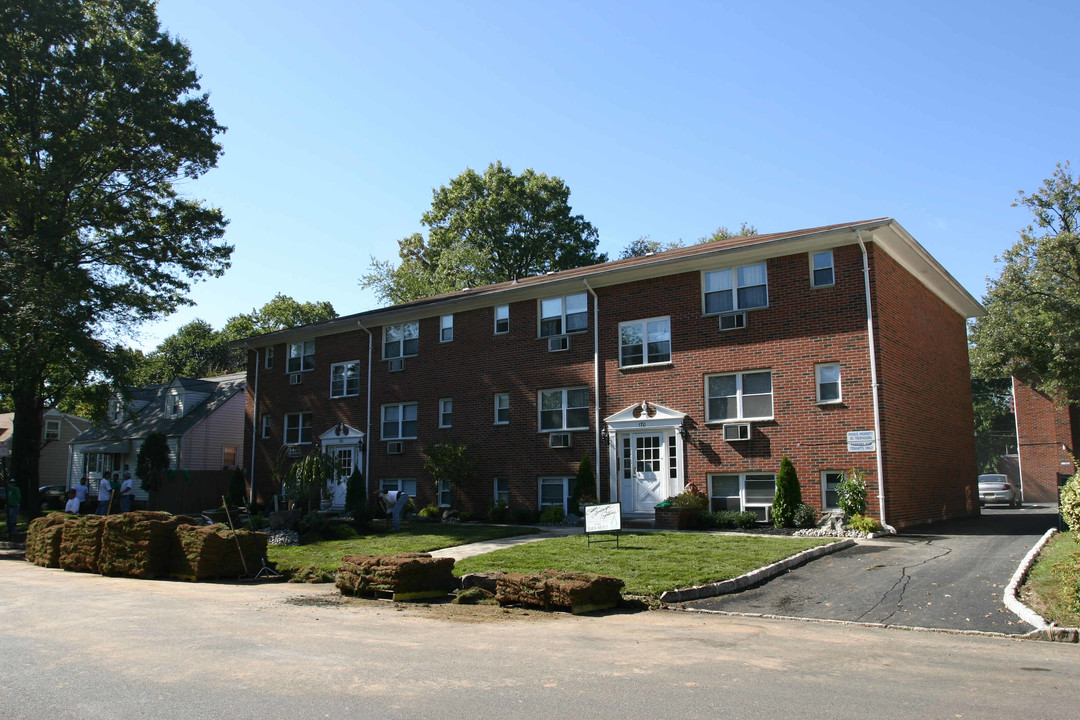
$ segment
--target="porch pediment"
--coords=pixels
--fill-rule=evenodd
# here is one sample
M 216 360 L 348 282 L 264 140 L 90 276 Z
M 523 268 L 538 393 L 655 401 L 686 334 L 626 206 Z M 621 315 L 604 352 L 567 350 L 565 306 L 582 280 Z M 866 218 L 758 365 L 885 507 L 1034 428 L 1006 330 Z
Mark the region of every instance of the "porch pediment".
M 644 401 L 643 402 L 632 405 L 604 419 L 605 423 L 612 429 L 617 430 L 630 428 L 653 427 L 677 427 L 683 424 L 687 414 L 669 408 L 655 403 Z
M 338 444 L 355 444 L 365 436 L 363 432 L 344 423 L 340 423 L 331 427 L 319 436 L 319 440 L 323 446 Z

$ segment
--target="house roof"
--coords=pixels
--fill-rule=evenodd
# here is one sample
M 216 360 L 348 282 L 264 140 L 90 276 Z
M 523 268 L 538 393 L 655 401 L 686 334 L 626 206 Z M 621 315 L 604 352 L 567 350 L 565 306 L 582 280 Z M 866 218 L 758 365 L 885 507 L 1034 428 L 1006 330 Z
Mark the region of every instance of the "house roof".
M 172 382 L 134 389 L 129 392 L 129 396 L 148 401 L 146 405 L 125 421 L 115 426 L 95 427 L 75 437 L 71 442 L 80 444 L 91 443 L 119 447 L 127 440 L 143 438 L 154 432 L 160 432 L 167 436 L 181 436 L 213 412 L 245 387 L 246 374 L 242 372 L 217 377 L 197 379 L 177 378 Z M 188 409 L 181 418 L 169 418 L 165 416 L 165 396 L 175 383 L 193 392 L 209 394 L 195 407 Z
M 251 337 L 232 344 L 253 348 L 351 330 L 356 328 L 417 319 L 435 314 L 449 304 L 458 312 L 499 303 L 506 303 L 584 287 L 597 288 L 672 274 L 756 262 L 783 254 L 822 250 L 858 242 L 872 243 L 884 250 L 963 317 L 977 317 L 986 313 L 981 305 L 893 218 L 882 218 L 776 233 L 734 237 L 714 242 L 691 245 L 662 252 L 502 282 L 478 288 L 463 290 L 336 318 L 331 320 Z

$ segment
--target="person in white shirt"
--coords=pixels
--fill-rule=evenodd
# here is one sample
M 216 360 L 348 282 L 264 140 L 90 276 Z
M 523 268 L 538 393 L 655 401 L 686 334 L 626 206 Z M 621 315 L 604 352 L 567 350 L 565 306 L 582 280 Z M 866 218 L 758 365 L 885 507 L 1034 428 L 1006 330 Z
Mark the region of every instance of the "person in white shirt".
M 393 530 L 399 530 L 402 516 L 409 501 L 409 497 L 404 491 L 389 491 L 381 490 L 376 494 L 377 498 L 382 505 L 390 521 Z
M 80 509 L 82 504 L 86 502 L 89 490 L 86 477 L 82 477 L 79 482 L 72 486 L 72 488 L 75 492 L 76 496 L 80 503 Z
M 134 495 L 133 482 L 130 473 L 125 472 L 124 477 L 119 489 L 121 506 L 121 512 L 125 513 L 130 511 L 131 503 Z
M 113 492 L 111 481 L 111 472 L 106 471 L 103 475 L 99 482 L 97 515 L 107 515 L 110 510 L 110 504 Z
M 68 498 L 65 508 L 65 512 L 73 514 L 79 514 L 81 503 L 77 496 L 76 490 L 74 488 L 68 490 L 67 496 Z

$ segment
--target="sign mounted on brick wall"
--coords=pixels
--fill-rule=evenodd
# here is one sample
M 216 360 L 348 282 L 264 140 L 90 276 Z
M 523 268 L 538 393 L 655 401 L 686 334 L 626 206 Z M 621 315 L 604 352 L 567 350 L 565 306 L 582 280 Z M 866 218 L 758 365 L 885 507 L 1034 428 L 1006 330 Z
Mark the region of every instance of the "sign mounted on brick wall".
M 848 452 L 873 452 L 875 449 L 875 432 L 871 430 L 866 431 L 853 431 L 847 433 L 847 448 Z

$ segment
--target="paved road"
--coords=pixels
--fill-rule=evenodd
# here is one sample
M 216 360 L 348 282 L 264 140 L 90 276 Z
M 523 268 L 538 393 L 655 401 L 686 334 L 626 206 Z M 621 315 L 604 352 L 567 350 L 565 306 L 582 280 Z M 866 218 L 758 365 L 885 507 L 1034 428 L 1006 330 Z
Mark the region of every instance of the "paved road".
M 907 531 L 900 536 L 864 542 L 855 547 L 821 558 L 744 592 L 683 604 L 689 608 L 821 619 L 832 619 L 905 626 L 986 631 L 1016 634 L 1034 629 L 1003 607 L 1002 593 L 1023 557 L 1047 529 L 1056 525 L 1056 513 L 1045 506 L 1028 506 L 1020 510 L 985 508 L 982 518 L 946 523 Z
M 20 560 L 0 560 L 0 718 L 26 720 L 153 718 L 437 718 L 694 718 L 699 717 L 899 720 L 903 718 L 1006 718 L 1075 719 L 1080 701 L 1080 647 L 1075 645 L 662 611 L 579 616 L 499 611 L 486 622 L 446 619 L 384 602 L 346 601 L 326 586 L 185 583 L 112 578 L 37 568 Z

